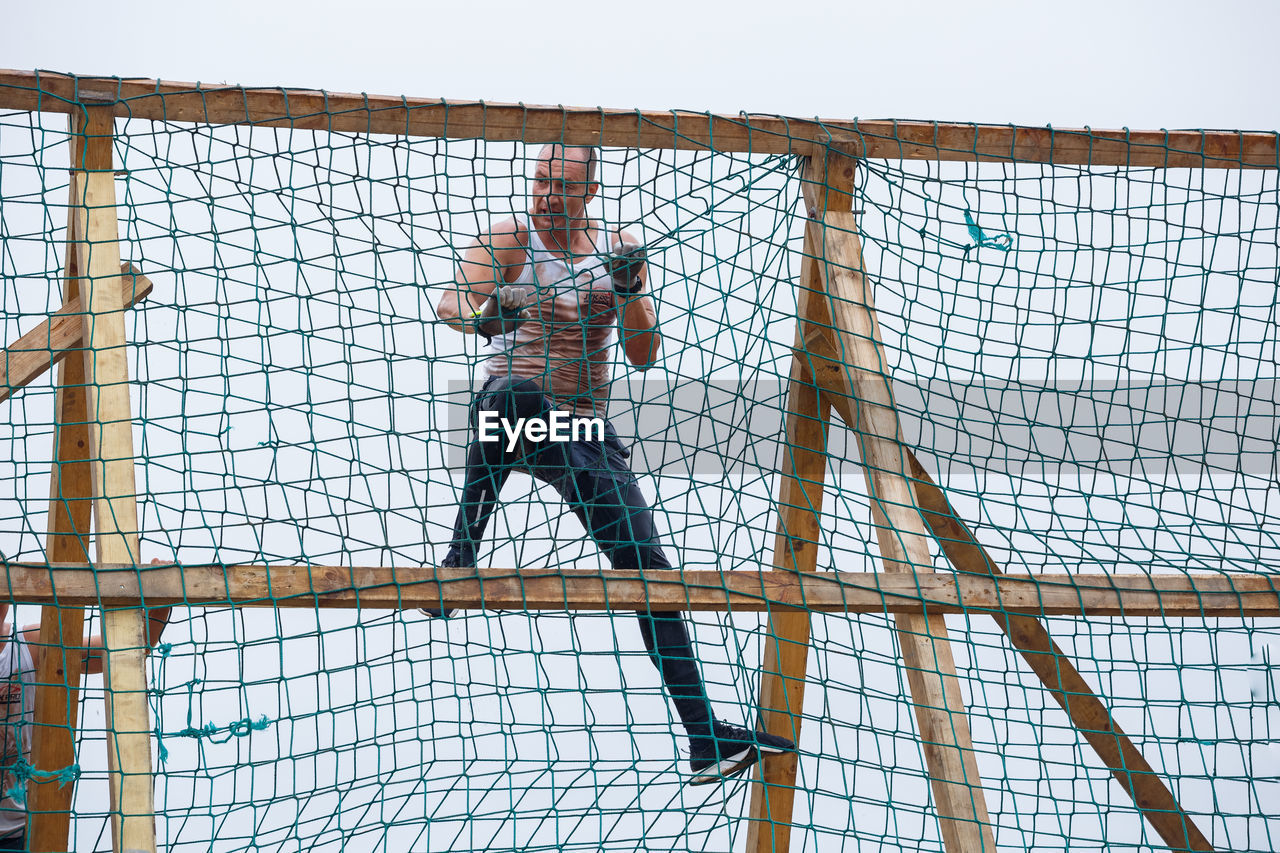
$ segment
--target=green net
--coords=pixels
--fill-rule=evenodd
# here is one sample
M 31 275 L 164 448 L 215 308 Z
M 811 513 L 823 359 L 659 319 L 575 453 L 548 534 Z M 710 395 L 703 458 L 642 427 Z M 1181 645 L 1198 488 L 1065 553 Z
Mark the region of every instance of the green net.
M 906 440 L 1001 567 L 1010 573 L 1275 572 L 1280 556 L 1276 451 L 1280 191 L 1275 170 L 1122 168 L 870 159 L 858 162 L 854 203 Z M 462 486 L 468 408 L 484 350 L 435 316 L 463 249 L 493 221 L 526 211 L 538 145 L 119 119 L 115 145 L 121 250 L 156 286 L 127 316 L 143 555 L 197 564 L 436 566 L 449 540 Z M 179 609 L 150 663 L 159 844 L 171 850 L 746 850 L 749 776 L 702 788 L 688 786 L 688 742 L 641 641 L 634 613 L 466 612 L 446 621 L 405 611 L 192 607 Z M 771 566 L 806 217 L 797 156 L 604 147 L 592 217 L 632 232 L 646 248 L 664 343 L 658 364 L 641 375 L 613 348 L 610 410 L 672 563 L 684 569 L 751 570 Z M 1275 619 L 1053 617 L 1042 621 L 1218 850 L 1269 851 L 1280 843 L 1280 640 Z M 791 850 L 943 850 L 941 832 L 891 616 L 813 613 Z M 996 846 L 1002 850 L 1164 849 L 1164 844 L 989 616 L 947 617 Z M 10 342 L 60 306 L 70 173 L 65 115 L 0 112 L 0 330 Z M 0 554 L 8 561 L 44 560 L 55 392 L 47 374 L 0 404 Z M 486 535 L 480 565 L 526 569 L 610 567 L 553 488 L 516 474 Z M 733 724 L 755 724 L 768 614 L 698 613 L 689 617 L 711 705 Z M 837 424 L 832 430 L 818 569 L 877 572 L 882 566 L 853 434 Z M 81 702 L 72 850 L 110 849 L 102 679 L 88 677 Z M 38 608 L 25 604 L 11 617 L 19 626 L 38 621 Z M 954 571 L 932 541 L 937 571 Z

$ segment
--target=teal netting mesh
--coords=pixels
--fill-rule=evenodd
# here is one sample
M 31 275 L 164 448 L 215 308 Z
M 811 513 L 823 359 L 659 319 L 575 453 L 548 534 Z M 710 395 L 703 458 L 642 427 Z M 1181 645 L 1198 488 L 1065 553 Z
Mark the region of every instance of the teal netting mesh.
M 1011 572 L 1275 571 L 1280 555 L 1276 445 L 1278 173 L 871 160 L 859 164 L 855 202 L 906 437 L 999 564 Z M 194 563 L 436 565 L 459 502 L 466 405 L 480 349 L 434 315 L 463 247 L 491 221 L 527 209 L 529 173 L 541 146 L 119 120 L 116 159 L 122 251 L 156 286 L 128 316 L 143 554 Z M 171 850 L 744 850 L 749 782 L 687 787 L 686 743 L 630 615 L 472 612 L 444 622 L 414 612 L 180 608 L 151 664 L 159 843 Z M 772 559 L 779 461 L 805 221 L 796 157 L 604 148 L 594 217 L 631 230 L 646 245 L 665 344 L 659 364 L 641 376 L 615 351 L 611 414 L 674 562 L 688 569 L 756 569 Z M 1274 620 L 1051 618 L 1047 626 L 1218 849 L 1270 851 L 1280 843 L 1280 640 Z M 792 850 L 943 850 L 890 617 L 814 614 Z M 996 841 L 1001 850 L 1161 849 L 1162 843 L 989 617 L 948 618 Z M 60 305 L 69 164 L 65 116 L 0 113 L 0 329 L 10 342 Z M 0 552 L 6 560 L 44 559 L 54 394 L 47 375 L 0 404 Z M 608 566 L 554 491 L 517 474 L 507 486 L 480 564 L 506 568 Z M 711 701 L 738 723 L 755 719 L 766 617 L 699 613 L 692 622 Z M 853 441 L 833 429 L 819 568 L 875 572 L 881 566 Z M 72 848 L 109 849 L 102 681 L 89 677 L 83 699 Z

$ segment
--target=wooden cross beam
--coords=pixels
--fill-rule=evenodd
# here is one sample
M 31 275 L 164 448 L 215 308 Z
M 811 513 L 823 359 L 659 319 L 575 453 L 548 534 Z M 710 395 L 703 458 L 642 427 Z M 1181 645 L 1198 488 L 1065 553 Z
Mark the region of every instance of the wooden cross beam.
M 424 607 L 476 610 L 553 611 L 704 611 L 789 613 L 1039 615 L 1145 618 L 1280 618 L 1280 578 L 1260 573 L 1010 575 L 1006 574 L 945 573 L 819 572 L 764 571 L 537 569 L 188 564 L 153 566 L 77 562 L 61 564 L 0 562 L 0 599 L 18 603 L 57 603 L 66 607 L 156 607 L 172 605 L 409 610 Z
M 71 287 L 64 287 L 64 303 L 61 308 L 0 353 L 0 403 L 54 366 L 63 362 L 69 352 L 79 350 L 83 345 L 83 316 L 86 310 L 78 295 L 78 282 Z M 121 298 L 125 308 L 130 308 L 147 297 L 153 288 L 152 282 L 135 267 L 127 262 L 121 264 Z M 74 266 L 70 258 L 74 252 L 68 251 L 68 280 L 72 279 Z
M 1166 168 L 1280 168 L 1280 138 L 1273 132 L 1072 128 L 892 120 L 842 120 L 741 113 L 725 115 L 679 110 L 648 111 L 511 104 L 292 89 L 64 75 L 45 71 L 0 70 L 0 109 L 70 112 L 86 97 L 110 101 L 119 118 L 220 125 L 243 125 L 415 137 L 500 140 L 533 143 L 750 152 L 757 154 L 824 154 L 827 145 L 839 145 L 864 158 L 1054 163 Z

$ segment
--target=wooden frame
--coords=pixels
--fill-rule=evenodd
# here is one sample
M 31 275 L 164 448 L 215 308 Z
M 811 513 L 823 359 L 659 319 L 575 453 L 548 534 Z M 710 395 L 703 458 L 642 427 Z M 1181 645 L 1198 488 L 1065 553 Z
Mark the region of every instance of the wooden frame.
M 927 533 L 910 481 L 906 455 L 872 295 L 872 284 L 866 280 L 854 213 L 827 208 L 821 215 L 810 201 L 811 220 L 806 230 L 820 250 L 820 266 L 829 302 L 832 339 L 841 357 L 843 387 L 851 391 L 848 427 L 854 431 L 871 503 L 872 519 L 886 573 L 907 573 L 914 583 L 933 572 Z M 944 841 L 950 851 L 995 850 L 995 843 L 944 615 L 930 612 L 896 614 L 897 636 Z M 806 202 L 813 198 L 814 185 L 805 184 Z
M 11 347 L 5 354 L 5 395 L 28 382 L 45 369 L 58 365 L 54 419 L 54 464 L 52 469 L 47 556 L 52 561 L 89 561 L 93 489 L 89 460 L 88 416 L 85 389 L 85 359 L 58 357 L 56 350 L 84 345 L 79 307 L 80 283 L 76 232 L 81 172 L 72 170 L 70 180 L 62 312 L 72 318 L 65 335 L 58 336 L 48 320 L 16 343 L 27 341 L 35 348 L 45 341 L 52 352 L 32 358 L 25 375 L 21 366 L 16 371 Z M 84 644 L 84 612 L 52 598 L 42 609 L 40 639 L 42 650 L 37 667 L 32 739 L 32 765 L 37 771 L 50 774 L 75 763 L 74 743 L 83 657 L 66 651 Z M 29 813 L 28 846 L 33 853 L 51 853 L 68 850 L 74 784 L 37 783 L 34 778 L 28 784 Z M 72 165 L 84 159 L 74 117 L 68 121 Z
M 1109 710 L 1054 641 L 1036 615 L 1053 615 L 1048 611 L 1037 614 L 1012 610 L 991 614 L 1010 641 L 1133 800 L 1138 809 L 1172 849 L 1212 850 L 1211 844 L 1111 715 Z M 920 511 L 944 554 L 958 572 L 990 576 L 998 585 L 1007 579 L 957 514 L 910 449 L 906 453 Z M 832 406 L 848 424 L 856 421 L 851 395 L 844 385 L 844 371 L 826 331 L 818 328 L 806 338 L 806 346 Z M 1123 615 L 1136 618 L 1139 614 L 1125 610 Z M 1081 612 L 1081 616 L 1103 614 Z M 1160 616 L 1172 616 L 1166 610 Z M 1077 580 L 1088 576 L 1073 575 Z
M 902 441 L 851 205 L 855 160 L 870 158 L 1161 168 L 1280 168 L 1280 135 L 1260 132 L 1102 130 L 587 109 L 406 98 L 0 71 L 0 109 L 69 113 L 73 121 L 71 201 L 63 308 L 2 353 L 0 401 L 57 363 L 56 437 L 47 565 L 3 564 L 11 600 L 43 602 L 41 643 L 65 652 L 41 656 L 33 749 L 35 768 L 48 771 L 71 764 L 80 657 L 64 651 L 83 643 L 83 607 L 104 608 L 110 726 L 109 751 L 115 850 L 155 850 L 142 606 L 170 604 L 295 607 L 746 610 L 770 613 L 760 694 L 761 725 L 799 739 L 811 612 L 893 614 L 946 846 L 951 851 L 995 848 L 943 616 L 949 613 L 990 614 L 1171 848 L 1207 851 L 1209 843 L 1037 618 L 1053 615 L 1183 618 L 1280 617 L 1280 581 L 1263 574 L 1010 576 L 1001 572 Z M 805 155 L 806 238 L 787 417 L 787 452 L 781 482 L 772 571 L 656 573 L 221 565 L 139 568 L 123 312 L 150 291 L 150 282 L 119 259 L 110 149 L 115 117 L 370 134 Z M 816 572 L 831 410 L 858 434 L 884 573 Z M 752 792 L 748 846 L 751 851 L 787 850 L 797 768 L 794 754 L 763 761 Z M 72 788 L 31 782 L 31 850 L 65 850 Z M 928 542 L 933 537 L 959 574 L 933 574 Z M 97 524 L 96 559 L 90 564 L 87 539 L 91 510 Z
M 63 607 L 158 607 L 167 605 L 411 610 L 422 606 L 480 610 L 605 611 L 664 610 L 825 613 L 1074 616 L 1129 618 L 1280 618 L 1280 577 L 1247 573 L 997 575 L 969 573 L 945 574 L 761 571 L 684 571 L 562 570 L 194 564 L 154 566 L 96 563 L 37 564 L 0 562 L 1 599 L 21 603 L 57 602 Z
M 889 384 L 876 365 L 885 363 L 881 353 L 868 351 L 850 364 L 849 351 L 880 345 L 869 286 L 860 280 L 861 258 L 856 243 L 856 225 L 850 217 L 836 223 L 836 231 L 855 235 L 855 240 L 846 246 L 824 247 L 823 257 L 836 258 L 837 280 L 850 278 L 834 312 L 844 320 L 815 319 L 803 334 L 796 351 L 804 355 L 830 405 L 838 411 L 845 423 L 859 431 L 861 452 L 868 471 L 883 478 L 886 472 L 913 482 L 910 496 L 895 482 L 896 494 L 888 507 L 898 510 L 898 523 L 888 523 L 881 512 L 876 525 L 882 545 L 901 542 L 901 525 L 922 518 L 957 571 L 1000 576 L 999 570 L 907 447 L 896 438 L 867 462 L 869 447 L 864 433 L 896 435 L 896 416 Z M 1141 813 L 1173 849 L 1212 850 L 1210 843 L 1118 724 L 1038 620 L 1031 615 L 1008 612 L 992 616 L 1130 796 Z M 839 275 L 840 270 L 858 272 L 856 276 Z
M 823 277 L 816 261 L 821 249 L 806 232 L 801 274 L 797 289 L 798 321 L 787 398 L 786 438 L 779 489 L 779 513 L 772 566 L 778 571 L 812 574 L 816 572 L 827 461 L 827 436 L 830 423 L 830 404 L 810 377 L 801 348 L 811 318 L 825 316 Z M 767 626 L 759 697 L 760 728 L 799 743 L 811 626 L 808 613 L 771 613 Z M 799 760 L 794 753 L 766 756 L 756 768 L 748 816 L 747 851 L 788 850 Z M 834 158 L 807 159 L 803 177 L 823 191 L 810 201 L 820 210 L 834 209 L 851 210 L 854 172 L 853 161 Z
M 73 115 L 72 177 L 68 252 L 76 254 L 73 271 L 78 276 L 82 326 L 84 407 L 87 445 L 78 451 L 90 474 L 97 564 L 138 561 L 136 493 L 124 317 L 125 299 L 119 248 L 112 154 L 115 117 L 110 107 L 87 106 Z M 107 739 L 114 849 L 119 853 L 156 850 L 147 682 L 145 669 L 146 619 L 141 608 L 103 609 L 108 732 Z M 59 697 L 67 697 L 66 718 L 73 719 L 70 703 L 76 664 L 66 663 L 61 681 L 54 679 L 42 687 L 47 714 L 55 714 Z M 45 738 L 36 765 L 47 764 L 64 744 Z M 46 844 L 54 831 L 47 824 L 34 830 Z M 82 640 L 82 623 L 71 628 Z M 54 483 L 61 481 L 55 462 Z M 64 458 L 60 441 L 58 460 Z
M 827 120 L 744 114 L 734 116 L 682 111 L 605 110 L 323 92 L 304 89 L 258 88 L 148 80 L 73 76 L 43 72 L 0 70 L 0 109 L 70 113 L 81 100 L 108 101 L 118 117 L 210 124 L 232 124 L 402 136 L 549 142 L 588 145 L 821 155 L 829 145 L 840 146 L 854 157 L 961 161 L 1032 162 L 1073 165 L 1199 168 L 1280 168 L 1277 133 L 1217 131 L 1133 131 L 896 121 Z

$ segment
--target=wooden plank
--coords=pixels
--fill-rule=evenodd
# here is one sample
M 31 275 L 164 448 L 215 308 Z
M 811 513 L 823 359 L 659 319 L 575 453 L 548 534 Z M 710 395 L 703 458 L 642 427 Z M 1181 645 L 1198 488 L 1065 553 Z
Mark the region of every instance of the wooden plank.
M 79 298 L 75 297 L 65 302 L 61 308 L 0 353 L 0 403 L 4 400 L 64 359 L 69 351 L 82 347 L 82 314 L 84 310 Z M 130 308 L 147 297 L 153 288 L 152 282 L 131 264 L 126 262 L 121 264 L 122 299 L 126 308 Z
M 793 356 L 787 397 L 786 442 L 780 470 L 779 513 L 772 566 L 777 570 L 811 573 L 816 571 L 821 512 L 827 466 L 826 446 L 831 410 L 806 367 L 806 359 L 799 348 Z M 760 712 L 759 727 L 799 743 L 811 627 L 808 613 L 771 612 L 768 619 L 758 706 Z M 797 753 L 766 755 L 756 767 L 749 806 L 747 851 L 789 851 L 798 763 Z M 850 210 L 854 162 L 833 152 L 827 157 L 806 159 L 802 166 L 802 181 L 824 189 L 814 204 Z M 820 249 L 806 242 L 797 294 L 797 346 L 802 342 L 815 315 L 824 315 L 826 300 L 822 277 L 815 261 Z M 828 194 L 826 187 L 838 188 Z
M 52 562 L 88 562 L 92 491 L 83 358 L 58 359 L 53 466 L 51 476 L 47 559 Z M 77 650 L 84 645 L 84 611 L 58 603 L 42 607 L 32 738 L 32 767 L 48 774 L 76 763 L 74 746 L 83 655 Z M 51 853 L 68 850 L 74 783 L 37 782 L 33 777 L 28 784 L 28 848 L 35 853 Z M 79 305 L 78 256 L 75 231 L 78 173 L 71 173 L 63 295 L 64 306 Z M 77 309 L 71 326 L 75 342 L 81 338 L 81 322 Z M 76 162 L 78 146 L 74 132 L 71 137 L 71 161 Z
M 76 208 L 78 265 L 85 302 L 84 327 L 84 356 L 97 563 L 137 563 L 139 557 L 132 428 L 112 155 L 113 114 L 110 107 L 88 107 L 83 130 L 83 171 L 77 182 L 83 193 Z M 145 653 L 147 648 L 146 619 L 142 609 L 103 609 L 108 732 L 107 736 L 114 846 L 117 853 L 156 850 Z
M 909 573 L 914 580 L 933 573 L 926 531 L 911 485 L 871 289 L 865 277 L 854 214 L 830 210 L 807 227 L 823 247 L 823 268 L 831 301 L 833 340 L 845 366 L 845 384 L 854 396 L 853 420 L 847 424 L 855 432 L 871 501 L 873 522 L 886 572 Z M 944 616 L 930 613 L 895 615 L 896 628 L 944 842 L 950 852 L 996 849 Z
M 1280 151 L 1276 132 L 1107 130 L 882 120 L 835 120 L 752 114 L 726 115 L 676 110 L 652 111 L 560 107 L 325 92 L 305 89 L 258 88 L 138 79 L 79 77 L 43 72 L 0 70 L 0 109 L 69 112 L 81 101 L 111 100 L 116 116 L 204 124 L 243 124 L 299 129 L 441 138 L 507 140 L 648 148 L 669 148 L 733 152 L 822 154 L 829 143 L 849 147 L 853 155 L 867 158 L 1046 163 L 1077 165 L 1189 168 L 1278 168 Z
M 1207 838 L 1178 803 L 1173 793 L 1114 719 L 1107 708 L 1036 617 L 996 613 L 994 619 L 1110 771 L 1152 827 L 1173 850 L 1205 851 L 1214 849 Z M 1003 574 L 953 509 L 942 492 L 910 450 L 908 456 L 917 496 L 926 520 L 949 560 L 958 570 L 996 576 Z
M 60 564 L 0 562 L 1 599 L 21 603 L 46 603 L 54 599 L 70 607 L 121 607 L 181 605 L 254 606 L 287 608 L 404 609 L 439 606 L 470 610 L 633 611 L 638 609 L 759 612 L 778 610 L 886 614 L 954 613 L 1180 619 L 1280 617 L 1280 575 L 1246 573 L 989 575 L 832 572 L 655 570 L 651 572 L 598 570 L 196 564 L 137 568 L 132 564 Z

